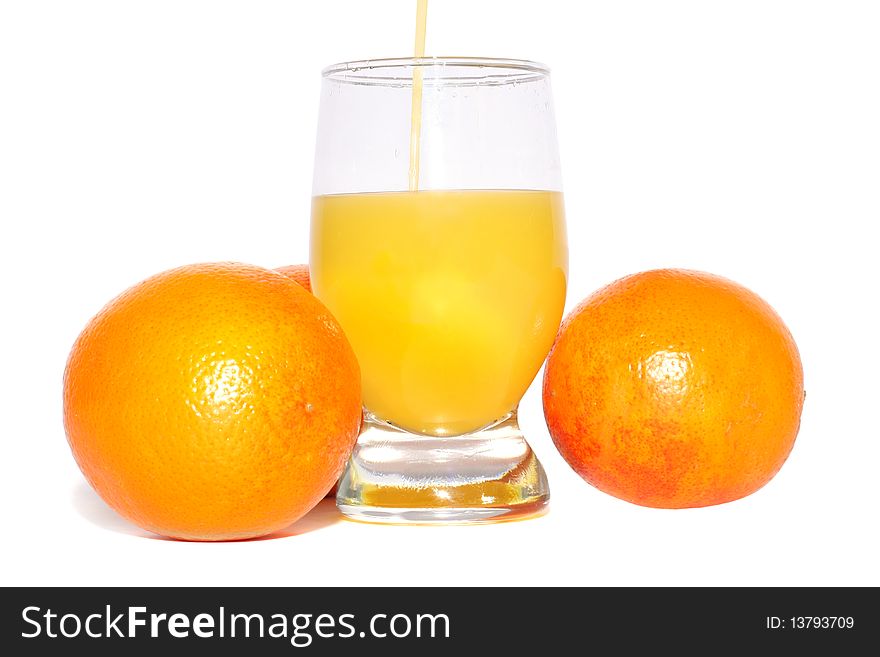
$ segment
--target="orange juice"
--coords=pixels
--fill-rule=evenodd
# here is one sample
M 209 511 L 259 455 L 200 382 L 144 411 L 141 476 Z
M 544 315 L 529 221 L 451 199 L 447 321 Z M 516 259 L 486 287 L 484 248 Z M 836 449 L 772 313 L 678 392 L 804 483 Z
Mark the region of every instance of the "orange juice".
M 338 319 L 355 350 L 362 371 L 364 407 L 378 417 L 410 431 L 435 436 L 464 434 L 485 427 L 513 411 L 552 346 L 563 311 L 567 273 L 567 251 L 562 194 L 548 191 L 467 191 L 421 191 L 328 195 L 313 198 L 311 270 L 313 290 Z

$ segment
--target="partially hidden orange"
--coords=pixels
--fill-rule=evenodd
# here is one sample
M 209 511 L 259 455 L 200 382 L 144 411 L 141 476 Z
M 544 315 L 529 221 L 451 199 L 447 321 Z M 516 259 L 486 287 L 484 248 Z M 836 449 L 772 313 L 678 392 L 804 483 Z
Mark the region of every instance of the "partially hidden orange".
M 162 535 L 189 540 L 229 540 L 261 536 L 286 527 L 312 509 L 338 477 L 356 440 L 361 420 L 360 374 L 356 358 L 338 323 L 319 301 L 286 276 L 260 267 L 228 263 L 185 266 L 151 277 L 120 295 L 91 320 L 73 346 L 64 375 L 64 424 L 72 453 L 89 483 L 110 506 L 137 525 Z
M 298 264 L 296 265 L 289 265 L 280 267 L 275 270 L 281 273 L 295 281 L 308 291 L 312 293 L 309 266 L 304 264 Z
M 295 281 L 308 291 L 312 293 L 309 266 L 305 264 L 297 264 L 295 265 L 289 265 L 276 268 L 275 271 L 281 273 Z M 326 493 L 326 497 L 331 498 L 336 497 L 337 487 L 335 482 Z
M 620 279 L 590 296 L 566 318 L 546 363 L 542 400 L 551 437 L 565 459 L 585 480 L 606 493 L 639 505 L 667 508 L 700 507 L 732 501 L 757 491 L 777 473 L 790 453 L 799 429 L 804 394 L 802 365 L 794 340 L 778 314 L 756 294 L 730 280 L 700 272 L 670 269 L 645 272 Z

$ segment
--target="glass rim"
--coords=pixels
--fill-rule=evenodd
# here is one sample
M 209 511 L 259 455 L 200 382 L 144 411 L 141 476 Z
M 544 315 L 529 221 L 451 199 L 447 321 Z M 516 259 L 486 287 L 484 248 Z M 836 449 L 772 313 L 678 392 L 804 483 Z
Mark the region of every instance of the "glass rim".
M 425 77 L 425 83 L 439 83 L 445 85 L 506 84 L 519 83 L 549 77 L 550 67 L 536 61 L 506 58 L 450 56 L 432 56 L 428 57 L 403 57 L 356 60 L 332 64 L 321 71 L 322 78 L 340 82 L 367 85 L 393 85 L 397 86 L 411 84 L 412 77 L 410 70 L 421 67 L 453 67 L 463 71 L 460 75 L 445 77 Z M 394 75 L 394 71 L 408 73 Z

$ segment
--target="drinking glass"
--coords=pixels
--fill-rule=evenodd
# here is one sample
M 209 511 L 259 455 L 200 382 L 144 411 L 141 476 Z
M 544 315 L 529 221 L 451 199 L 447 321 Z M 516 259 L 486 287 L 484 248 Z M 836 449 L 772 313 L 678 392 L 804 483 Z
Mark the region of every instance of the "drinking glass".
M 318 129 L 311 223 L 310 266 L 314 293 L 338 319 L 360 360 L 365 424 L 338 489 L 337 506 L 350 518 L 375 522 L 453 523 L 504 520 L 540 512 L 550 498 L 545 472 L 517 426 L 517 406 L 551 348 L 564 308 L 568 262 L 559 158 L 548 68 L 530 61 L 475 58 L 406 58 L 342 63 L 324 69 Z

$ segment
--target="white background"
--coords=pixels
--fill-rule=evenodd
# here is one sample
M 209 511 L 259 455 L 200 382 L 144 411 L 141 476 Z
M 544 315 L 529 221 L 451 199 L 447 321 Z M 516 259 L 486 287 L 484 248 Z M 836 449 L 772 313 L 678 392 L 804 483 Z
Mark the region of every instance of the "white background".
M 436 528 L 367 526 L 342 521 L 327 502 L 277 540 L 200 545 L 153 539 L 110 512 L 85 484 L 66 446 L 61 420 L 61 375 L 69 348 L 88 318 L 120 290 L 160 270 L 194 261 L 235 260 L 275 266 L 307 260 L 309 204 L 320 68 L 335 61 L 410 53 L 415 0 L 227 1 L 214 0 L 80 1 L 3 0 L 0 4 L 0 308 L 3 584 L 218 585 L 551 584 L 880 585 L 876 558 L 880 455 L 878 349 L 878 222 L 880 206 L 880 3 L 843 0 L 599 1 L 431 0 L 427 53 L 531 58 L 552 66 L 572 253 L 569 308 L 599 286 L 624 274 L 665 265 L 703 269 L 733 278 L 767 298 L 786 320 L 801 349 L 808 393 L 800 435 L 788 463 L 771 483 L 753 496 L 720 507 L 681 511 L 648 510 L 606 496 L 580 480 L 556 453 L 543 423 L 537 384 L 521 405 L 522 423 L 552 482 L 551 512 L 541 519 L 493 526 Z

